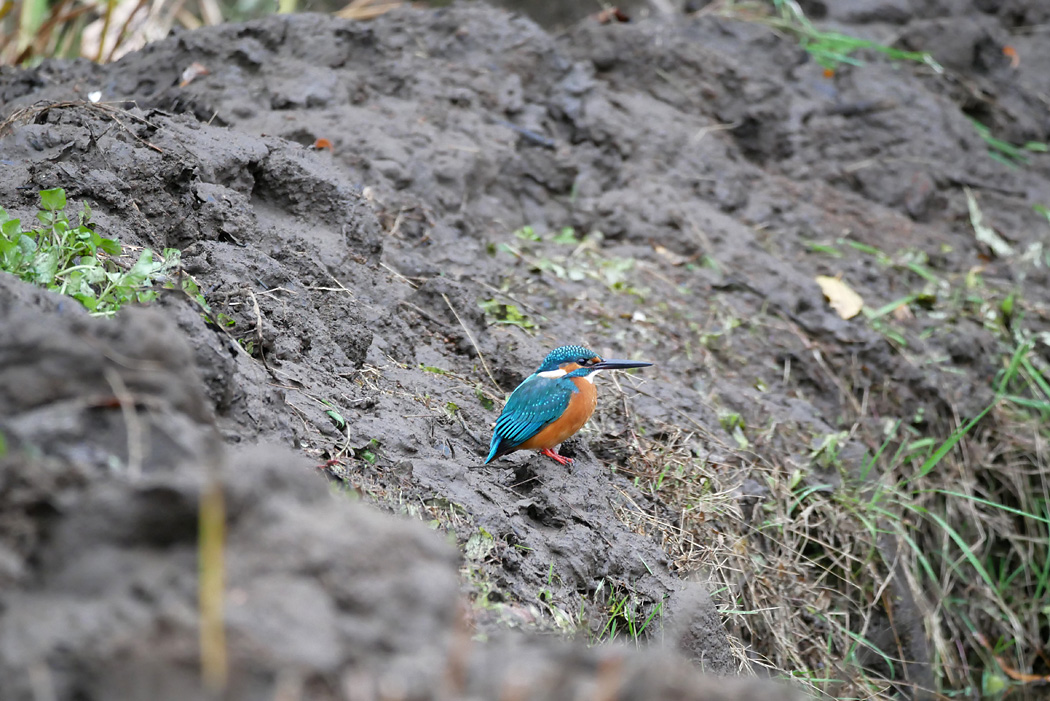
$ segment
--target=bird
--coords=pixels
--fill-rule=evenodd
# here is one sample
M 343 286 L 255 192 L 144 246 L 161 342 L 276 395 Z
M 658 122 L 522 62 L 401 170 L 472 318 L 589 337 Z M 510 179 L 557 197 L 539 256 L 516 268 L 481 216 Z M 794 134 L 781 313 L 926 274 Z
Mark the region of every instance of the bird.
M 570 465 L 573 460 L 554 452 L 554 447 L 566 440 L 582 428 L 596 408 L 597 394 L 594 382 L 597 375 L 604 370 L 638 368 L 652 366 L 651 362 L 611 359 L 603 358 L 593 351 L 579 345 L 563 345 L 549 352 L 539 367 L 512 392 L 495 424 L 489 452 L 484 465 L 517 450 L 535 450 L 563 465 Z

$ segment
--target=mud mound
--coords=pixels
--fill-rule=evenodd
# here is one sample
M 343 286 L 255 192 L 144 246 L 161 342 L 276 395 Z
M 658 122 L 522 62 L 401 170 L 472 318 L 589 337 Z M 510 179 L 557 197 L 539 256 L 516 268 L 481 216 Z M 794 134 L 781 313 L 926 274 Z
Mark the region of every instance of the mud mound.
M 424 527 L 327 494 L 324 483 L 301 457 L 271 446 L 232 450 L 228 459 L 205 412 L 203 385 L 193 373 L 191 352 L 165 314 L 129 309 L 117 323 L 84 318 L 84 313 L 39 315 L 39 307 L 66 303 L 58 296 L 43 296 L 5 315 L 2 327 L 3 387 L 8 394 L 0 418 L 11 454 L 0 461 L 0 577 L 5 593 L 0 606 L 0 694 L 5 698 L 197 698 L 203 694 L 198 666 L 197 562 L 200 492 L 211 474 L 221 475 L 228 529 L 226 635 L 230 665 L 228 698 L 251 699 L 291 692 L 323 698 L 492 698 L 513 688 L 518 699 L 568 699 L 593 686 L 621 698 L 736 699 L 781 692 L 743 682 L 707 681 L 676 656 L 611 648 L 589 650 L 551 641 L 511 641 L 474 648 L 460 622 L 458 557 L 454 549 Z
M 60 321 L 5 338 L 1 357 L 41 359 L 0 376 L 0 395 L 11 401 L 0 428 L 43 460 L 18 463 L 27 475 L 57 471 L 94 515 L 116 499 L 133 504 L 117 530 L 154 532 L 135 515 L 153 510 L 152 479 L 179 522 L 195 519 L 185 465 L 219 458 L 211 421 L 227 444 L 273 442 L 298 450 L 369 501 L 452 532 L 462 548 L 473 630 L 491 634 L 510 626 L 605 635 L 609 601 L 630 602 L 621 620 L 673 644 L 709 672 L 737 670 L 724 629 L 703 585 L 689 578 L 708 542 L 726 548 L 727 518 L 763 521 L 754 501 L 770 490 L 745 472 L 744 452 L 782 476 L 805 468 L 827 490 L 842 476 L 814 459 L 827 437 L 840 436 L 835 458 L 850 465 L 879 444 L 886 417 L 905 417 L 916 426 L 948 427 L 986 407 L 1002 344 L 994 330 L 971 315 L 906 317 L 897 328 L 840 319 L 826 304 L 813 276 L 843 274 L 874 309 L 901 298 L 928 305 L 962 287 L 977 265 L 988 284 L 1037 300 L 1047 272 L 1036 251 L 1047 226 L 1033 206 L 1050 190 L 1045 160 L 1015 170 L 990 158 L 970 115 L 1019 140 L 1046 140 L 1044 54 L 1033 37 L 1010 38 L 1025 59 L 1018 68 L 987 50 L 1018 18 L 964 9 L 972 28 L 949 47 L 931 23 L 964 21 L 933 3 L 893 15 L 903 34 L 846 3 L 828 16 L 863 35 L 933 51 L 953 73 L 883 61 L 826 75 L 801 49 L 757 25 L 707 16 L 606 26 L 585 22 L 554 38 L 527 20 L 479 5 L 394 12 L 366 25 L 305 14 L 178 34 L 108 66 L 55 63 L 0 75 L 0 118 L 10 118 L 1 148 L 0 205 L 28 218 L 40 188 L 64 187 L 73 203 L 90 203 L 100 230 L 127 245 L 176 249 L 213 310 L 210 325 L 188 294 L 166 291 L 152 314 L 123 312 L 108 330 L 66 303 L 7 280 L 0 307 L 12 328 L 35 328 L 41 315 Z M 238 452 L 222 475 L 230 496 L 274 482 L 230 529 L 250 553 L 270 545 L 246 524 L 258 524 L 287 559 L 230 570 L 254 615 L 230 613 L 234 650 L 259 686 L 269 670 L 310 662 L 334 696 L 347 669 L 374 670 L 353 645 L 389 646 L 386 662 L 419 654 L 418 674 L 456 665 L 453 647 L 416 649 L 406 639 L 356 639 L 346 614 L 382 602 L 355 602 L 341 547 L 381 560 L 419 536 L 399 525 L 381 546 L 321 534 L 323 521 L 338 534 L 376 517 L 320 498 L 270 495 L 319 478 L 289 463 Z M 583 341 L 606 354 L 653 359 L 657 366 L 605 389 L 594 431 L 566 448 L 578 460 L 571 470 L 522 454 L 480 468 L 498 403 L 557 343 Z M 404 592 L 433 636 L 453 636 L 447 550 L 421 545 L 383 569 L 434 568 L 437 593 Z M 294 588 L 323 634 L 252 664 L 246 651 L 295 613 L 281 591 Z M 726 511 L 713 510 L 703 489 L 682 512 L 669 510 L 652 485 L 665 479 L 734 485 Z M 962 187 L 977 191 L 986 217 L 1001 224 L 1017 257 L 998 257 L 974 237 Z M 36 580 L 59 586 L 40 562 L 41 537 L 14 551 L 20 598 Z M 51 486 L 42 481 L 21 511 L 27 532 L 72 528 L 39 503 Z M 131 639 L 164 635 L 163 608 L 146 603 Z M 697 474 L 650 475 L 653 463 L 677 450 Z M 785 578 L 783 616 L 807 608 L 811 592 Z M 176 579 L 179 636 L 189 632 L 190 580 Z M 82 378 L 20 392 L 25 377 L 62 378 L 65 366 L 86 368 Z M 106 650 L 104 631 L 90 628 L 79 645 Z M 192 648 L 173 644 L 172 659 L 190 671 Z M 162 546 L 192 558 L 193 544 L 184 538 Z M 578 653 L 585 667 L 610 659 L 602 652 Z M 187 84 L 181 75 L 194 62 L 209 70 Z M 97 547 L 127 538 L 98 528 Z M 1050 317 L 1031 314 L 1032 332 L 1045 332 Z M 77 548 L 93 548 L 95 530 L 86 528 Z M 143 482 L 113 476 L 132 464 Z M 201 377 L 199 392 L 177 380 Z M 80 102 L 99 90 L 101 104 Z

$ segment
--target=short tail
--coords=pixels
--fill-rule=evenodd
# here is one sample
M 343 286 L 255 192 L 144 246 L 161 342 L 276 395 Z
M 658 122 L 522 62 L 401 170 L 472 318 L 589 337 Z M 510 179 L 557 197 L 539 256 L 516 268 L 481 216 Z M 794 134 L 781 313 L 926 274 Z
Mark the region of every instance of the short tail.
M 515 448 L 504 444 L 503 438 L 499 436 L 494 436 L 490 445 L 490 451 L 483 464 L 488 464 L 494 460 L 514 450 Z

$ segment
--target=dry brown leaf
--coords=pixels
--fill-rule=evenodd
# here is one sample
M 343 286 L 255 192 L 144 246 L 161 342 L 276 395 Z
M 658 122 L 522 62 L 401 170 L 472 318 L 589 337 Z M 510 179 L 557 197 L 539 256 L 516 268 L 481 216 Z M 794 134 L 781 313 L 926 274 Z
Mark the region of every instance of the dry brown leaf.
M 850 319 L 857 315 L 863 307 L 863 299 L 844 282 L 838 277 L 818 276 L 814 278 L 833 309 L 844 319 Z
M 1002 48 L 1003 55 L 1009 58 L 1011 68 L 1016 69 L 1020 66 L 1020 56 L 1016 49 L 1013 46 L 1007 45 Z
M 653 247 L 655 252 L 663 258 L 669 263 L 674 266 L 680 266 L 690 261 L 691 260 L 659 244 L 654 244 Z
M 600 24 L 607 24 L 616 22 L 621 23 L 630 22 L 629 17 L 621 10 L 617 7 L 609 7 L 591 16 Z
M 185 87 L 198 77 L 210 75 L 210 71 L 202 64 L 198 62 L 193 62 L 181 73 L 179 87 Z

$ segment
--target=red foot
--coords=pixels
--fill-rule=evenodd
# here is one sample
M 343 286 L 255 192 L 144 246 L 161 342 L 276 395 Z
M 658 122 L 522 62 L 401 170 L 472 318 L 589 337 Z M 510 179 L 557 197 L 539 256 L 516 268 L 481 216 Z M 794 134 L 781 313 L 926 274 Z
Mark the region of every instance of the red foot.
M 574 462 L 572 459 L 558 454 L 548 447 L 539 451 L 541 454 L 551 458 L 562 465 L 570 465 Z

